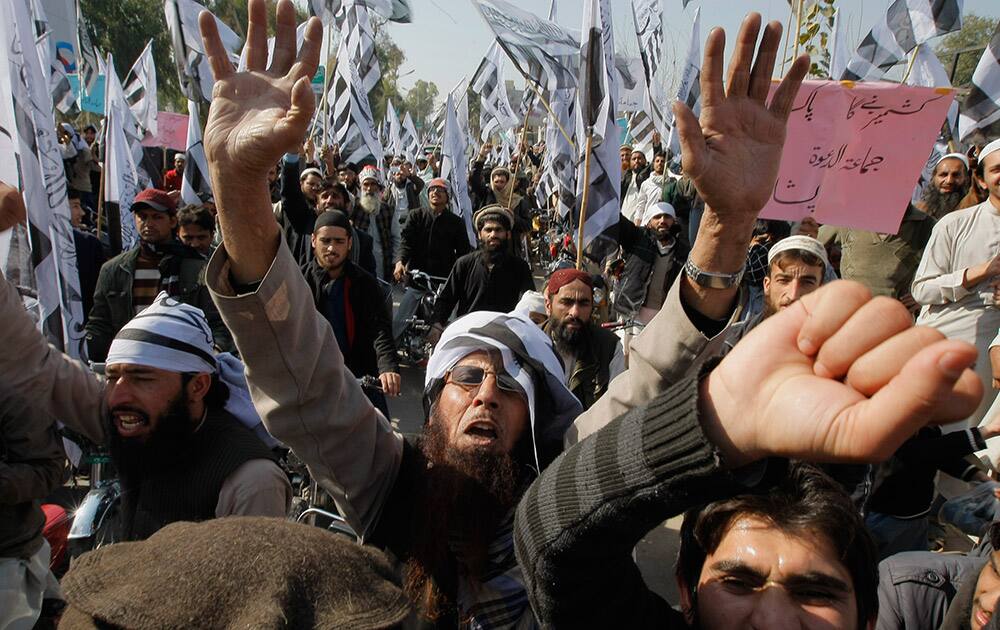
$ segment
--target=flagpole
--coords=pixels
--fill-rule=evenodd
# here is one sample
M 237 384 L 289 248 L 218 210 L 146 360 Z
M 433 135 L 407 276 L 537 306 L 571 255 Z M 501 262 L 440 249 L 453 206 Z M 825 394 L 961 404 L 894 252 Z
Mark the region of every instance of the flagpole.
M 900 85 L 901 84 L 905 83 L 911 72 L 915 62 L 919 49 L 922 44 L 918 44 L 914 48 L 903 76 L 900 81 Z
M 513 172 L 511 178 L 512 180 L 508 199 L 507 208 L 511 209 L 512 200 L 517 181 L 518 171 L 523 152 L 521 147 L 525 146 L 528 121 L 530 114 L 530 108 L 526 108 L 526 111 L 519 145 L 517 158 L 515 159 Z
M 528 86 L 530 86 L 537 95 L 561 133 L 564 137 L 574 152 L 578 149 L 570 136 L 560 123 L 550 105 L 534 81 L 523 72 L 521 73 Z
M 584 229 L 590 184 L 589 179 L 593 132 L 592 128 L 588 130 L 586 142 L 586 150 L 584 168 L 584 187 L 582 195 L 578 231 L 576 269 L 582 269 Z
M 792 28 L 792 18 L 795 13 L 795 9 L 791 6 L 791 2 L 789 2 L 789 15 L 785 31 L 785 40 L 783 48 L 781 67 L 779 74 L 782 78 L 784 76 L 785 66 L 787 61 L 789 45 L 789 40 L 791 36 Z
M 794 52 L 793 57 L 797 58 L 799 53 L 800 45 L 800 35 L 802 28 L 803 11 L 804 5 L 804 0 L 798 0 L 796 15 L 796 30 L 794 36 Z

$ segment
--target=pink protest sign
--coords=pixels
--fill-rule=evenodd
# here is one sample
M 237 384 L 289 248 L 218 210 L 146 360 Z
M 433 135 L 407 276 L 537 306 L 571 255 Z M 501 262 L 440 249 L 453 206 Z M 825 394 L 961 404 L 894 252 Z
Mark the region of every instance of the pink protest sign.
M 760 214 L 764 218 L 797 221 L 811 215 L 820 223 L 896 234 L 922 169 L 935 141 L 953 98 L 952 89 L 917 87 L 882 82 L 862 83 L 823 81 L 805 81 L 800 89 L 789 121 L 779 174 L 771 199 Z
M 176 113 L 159 111 L 157 115 L 157 135 L 144 138 L 142 142 L 143 146 L 154 147 L 165 147 L 179 151 L 186 151 L 188 116 Z

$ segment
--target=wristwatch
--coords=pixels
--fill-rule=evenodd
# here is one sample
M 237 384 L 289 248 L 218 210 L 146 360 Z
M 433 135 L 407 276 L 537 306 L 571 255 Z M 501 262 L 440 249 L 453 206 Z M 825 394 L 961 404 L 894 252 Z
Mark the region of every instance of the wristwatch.
M 705 271 L 696 266 L 690 258 L 688 258 L 684 267 L 685 274 L 694 282 L 701 286 L 714 289 L 727 289 L 735 286 L 739 284 L 745 272 L 746 268 L 745 264 L 735 273 L 718 273 Z

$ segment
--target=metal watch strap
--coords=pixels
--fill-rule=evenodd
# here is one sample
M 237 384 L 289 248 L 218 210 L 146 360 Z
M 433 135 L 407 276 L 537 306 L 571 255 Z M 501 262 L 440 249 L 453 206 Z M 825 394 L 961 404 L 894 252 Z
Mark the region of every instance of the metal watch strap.
M 698 285 L 714 289 L 725 289 L 733 287 L 739 284 L 745 272 L 746 268 L 745 263 L 737 273 L 717 273 L 704 271 L 697 267 L 689 257 L 684 267 L 685 274 Z

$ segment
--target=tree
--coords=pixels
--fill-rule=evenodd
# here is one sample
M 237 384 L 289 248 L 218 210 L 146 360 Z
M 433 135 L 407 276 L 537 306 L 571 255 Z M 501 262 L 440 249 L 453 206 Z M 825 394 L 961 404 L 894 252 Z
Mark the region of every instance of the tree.
M 996 19 L 984 17 L 973 14 L 963 15 L 963 29 L 944 37 L 936 49 L 936 53 L 944 65 L 950 71 L 955 52 L 977 47 L 978 51 L 960 53 L 956 70 L 951 83 L 957 87 L 965 85 L 971 81 L 973 73 L 982 55 L 982 51 L 988 44 L 994 32 L 1000 23 L 1000 18 Z
M 173 59 L 172 42 L 166 23 L 163 0 L 81 0 L 81 10 L 93 29 L 90 34 L 95 47 L 104 54 L 111 52 L 114 56 L 117 71 L 122 79 L 150 39 L 154 40 L 153 51 L 158 83 L 159 109 L 186 112 L 186 101 L 180 90 L 176 67 Z M 202 0 L 204 5 L 245 40 L 245 32 L 247 21 L 247 4 L 245 0 Z M 277 0 L 268 0 L 269 27 L 273 34 L 275 20 L 274 9 Z M 299 20 L 305 19 L 306 13 L 301 9 L 297 9 Z
M 829 77 L 831 56 L 828 47 L 830 43 L 836 9 L 834 5 L 836 0 L 817 0 L 809 2 L 803 2 L 801 25 L 797 36 L 800 52 L 809 53 L 811 60 L 811 64 L 809 72 L 809 77 L 822 78 Z M 790 0 L 793 16 L 797 8 L 797 0 Z M 787 62 L 791 62 L 794 44 L 789 47 Z
M 405 99 L 406 109 L 417 124 L 423 125 L 426 121 L 434 112 L 434 108 L 435 100 L 439 93 L 437 86 L 432 82 L 427 82 L 423 80 L 417 80 L 414 85 L 407 93 Z

